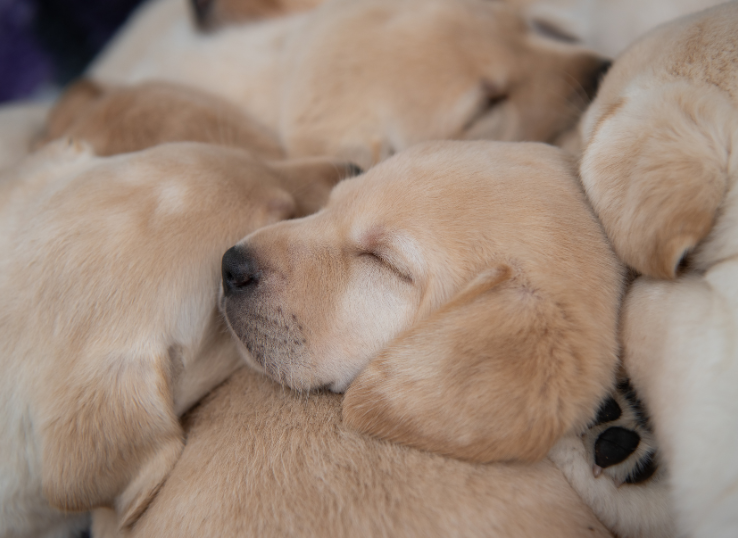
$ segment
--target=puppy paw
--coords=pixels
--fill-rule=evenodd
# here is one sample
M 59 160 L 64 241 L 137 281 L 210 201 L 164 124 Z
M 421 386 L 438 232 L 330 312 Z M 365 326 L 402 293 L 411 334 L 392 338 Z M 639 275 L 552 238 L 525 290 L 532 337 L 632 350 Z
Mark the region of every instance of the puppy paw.
M 603 475 L 609 478 L 618 486 L 625 484 L 640 484 L 653 477 L 657 470 L 655 441 L 646 415 L 641 404 L 627 378 L 619 383 L 615 392 L 601 404 L 595 421 L 582 435 L 586 447 L 593 460 L 593 473 L 595 477 Z
M 625 380 L 619 383 L 615 391 L 601 404 L 596 418 L 582 434 L 565 437 L 549 452 L 549 457 L 564 474 L 572 486 L 608 528 L 622 538 L 667 538 L 675 534 L 665 468 L 659 466 L 659 457 L 654 437 L 646 413 L 629 382 Z

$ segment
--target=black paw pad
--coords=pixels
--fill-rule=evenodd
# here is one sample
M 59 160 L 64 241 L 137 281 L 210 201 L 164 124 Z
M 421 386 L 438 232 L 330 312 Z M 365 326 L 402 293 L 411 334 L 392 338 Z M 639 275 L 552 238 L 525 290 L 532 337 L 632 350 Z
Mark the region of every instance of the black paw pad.
M 599 425 L 608 422 L 616 421 L 622 414 L 622 410 L 614 398 L 610 397 L 602 403 L 597 414 L 594 425 Z
M 640 442 L 640 435 L 634 431 L 615 426 L 607 429 L 598 437 L 595 443 L 595 462 L 599 467 L 604 468 L 620 463 L 629 457 L 637 448 Z

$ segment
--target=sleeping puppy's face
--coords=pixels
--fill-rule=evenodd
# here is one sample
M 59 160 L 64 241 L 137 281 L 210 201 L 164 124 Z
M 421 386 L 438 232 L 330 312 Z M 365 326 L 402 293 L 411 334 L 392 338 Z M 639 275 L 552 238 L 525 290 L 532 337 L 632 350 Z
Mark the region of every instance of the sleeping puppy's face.
M 339 0 L 321 6 L 289 43 L 288 83 L 285 88 L 281 118 L 284 140 L 289 152 L 295 155 L 319 154 L 334 155 L 366 167 L 421 141 L 437 139 L 489 139 L 507 141 L 551 141 L 574 124 L 592 96 L 607 62 L 581 47 L 536 34 L 513 9 L 501 2 L 474 0 L 374 0 L 362 3 Z
M 296 389 L 328 388 L 342 392 L 373 358 L 346 397 L 370 390 L 354 400 L 375 410 L 388 403 L 382 392 L 400 395 L 415 411 L 440 409 L 433 420 L 453 422 L 449 427 L 430 426 L 409 443 L 468 458 L 540 457 L 565 429 L 586 423 L 610 382 L 615 358 L 615 321 L 620 285 L 619 267 L 581 193 L 567 158 L 558 150 L 543 145 L 478 142 L 441 142 L 419 145 L 334 188 L 326 208 L 308 218 L 267 227 L 248 237 L 224 254 L 221 307 L 248 360 L 274 378 Z M 368 424 L 365 409 L 357 411 L 354 426 L 396 439 L 392 432 Z M 467 416 L 468 405 L 486 407 L 486 413 L 468 413 L 470 422 L 486 416 L 481 427 L 451 416 Z M 418 439 L 448 430 L 440 447 Z M 542 424 L 540 428 L 516 429 L 525 423 Z M 386 426 L 395 420 L 375 417 Z M 469 431 L 454 436 L 459 426 Z
M 581 165 L 582 182 L 620 258 L 639 272 L 657 278 L 673 278 L 686 267 L 703 270 L 716 261 L 738 254 L 738 245 L 731 224 L 738 209 L 738 195 L 733 188 L 738 177 L 738 155 L 735 134 L 738 130 L 738 70 L 734 52 L 738 44 L 734 30 L 738 22 L 738 3 L 730 2 L 660 27 L 636 43 L 617 60 L 603 82 L 600 92 L 582 121 L 582 134 L 585 147 Z

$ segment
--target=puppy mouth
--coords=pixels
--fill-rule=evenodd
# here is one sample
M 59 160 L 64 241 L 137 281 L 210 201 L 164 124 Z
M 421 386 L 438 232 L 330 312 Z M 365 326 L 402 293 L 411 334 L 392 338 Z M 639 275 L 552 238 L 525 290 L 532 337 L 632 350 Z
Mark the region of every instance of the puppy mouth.
M 312 383 L 305 383 L 312 377 L 310 365 L 305 362 L 303 358 L 307 355 L 306 341 L 303 328 L 295 314 L 286 314 L 280 307 L 272 312 L 262 312 L 248 305 L 238 304 L 223 297 L 220 301 L 220 306 L 231 332 L 241 341 L 257 364 L 261 366 L 266 374 L 279 383 L 294 389 L 312 389 Z

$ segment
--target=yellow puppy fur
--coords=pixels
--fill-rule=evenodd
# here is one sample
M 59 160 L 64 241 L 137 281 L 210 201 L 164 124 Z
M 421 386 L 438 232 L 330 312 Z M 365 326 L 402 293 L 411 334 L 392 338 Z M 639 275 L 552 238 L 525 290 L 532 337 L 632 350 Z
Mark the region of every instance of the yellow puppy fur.
M 445 458 L 376 440 L 346 429 L 341 425 L 341 396 L 323 392 L 313 393 L 307 398 L 280 386 L 250 369 L 242 369 L 214 392 L 184 420 L 188 442 L 174 469 L 143 516 L 127 531 L 119 532 L 112 512 L 96 512 L 93 527 L 94 538 L 165 538 L 253 536 L 276 538 L 285 536 L 373 538 L 379 536 L 447 537 L 451 536 L 517 538 L 544 536 L 554 538 L 588 538 L 611 537 L 549 461 L 529 465 L 515 464 L 478 465 Z
M 96 155 L 105 156 L 145 149 L 164 142 L 185 141 L 204 142 L 240 148 L 266 160 L 283 158 L 283 151 L 275 136 L 231 104 L 215 96 L 180 85 L 163 82 L 152 82 L 126 87 L 105 87 L 84 78 L 67 90 L 50 112 L 42 142 L 65 136 L 88 142 Z
M 232 331 L 241 339 L 247 360 L 281 382 L 302 390 L 325 386 L 343 392 L 357 375 L 346 396 L 343 419 L 354 428 L 424 449 L 477 461 L 541 459 L 562 434 L 581 428 L 593 417 L 599 402 L 612 386 L 617 350 L 615 327 L 621 289 L 621 269 L 580 189 L 571 163 L 562 151 L 545 145 L 478 142 L 440 142 L 417 146 L 334 189 L 326 209 L 309 218 L 268 227 L 248 237 L 223 257 L 224 295 L 222 306 Z
M 311 189 L 311 182 L 335 184 L 342 169 L 332 162 L 285 163 L 279 170 L 259 164 L 239 150 L 194 143 L 166 144 L 146 151 L 107 158 L 95 157 L 87 146 L 62 140 L 46 147 L 4 176 L 0 184 L 0 248 L 4 254 L 0 262 L 0 361 L 4 374 L 0 383 L 0 426 L 0 536 L 59 536 L 80 525 L 82 517 L 74 514 L 98 506 L 114 506 L 124 527 L 136 519 L 178 458 L 184 444 L 178 416 L 230 373 L 239 361 L 216 306 L 222 252 L 230 243 L 259 227 L 308 210 L 291 195 Z
M 148 24 L 174 5 L 165 4 L 150 6 L 151 12 L 121 36 L 92 69 L 89 76 L 99 81 L 124 84 L 161 78 L 199 88 L 228 99 L 276 133 L 290 156 L 327 155 L 351 161 L 366 169 L 382 159 L 417 142 L 433 139 L 553 140 L 576 122 L 598 81 L 604 60 L 584 48 L 539 36 L 505 3 L 481 0 L 333 0 L 307 13 L 255 24 L 226 28 L 210 36 L 197 33 L 185 13 L 161 27 Z
M 647 276 L 636 281 L 625 302 L 623 321 L 624 362 L 653 419 L 655 435 L 670 474 L 671 496 L 680 535 L 710 538 L 736 536 L 738 529 L 736 515 L 738 472 L 733 456 L 738 445 L 738 400 L 735 395 L 738 370 L 735 341 L 736 319 L 737 232 L 738 124 L 738 1 L 729 3 L 665 25 L 638 42 L 616 62 L 583 124 L 586 146 L 582 164 L 582 179 L 609 236 L 625 261 Z

